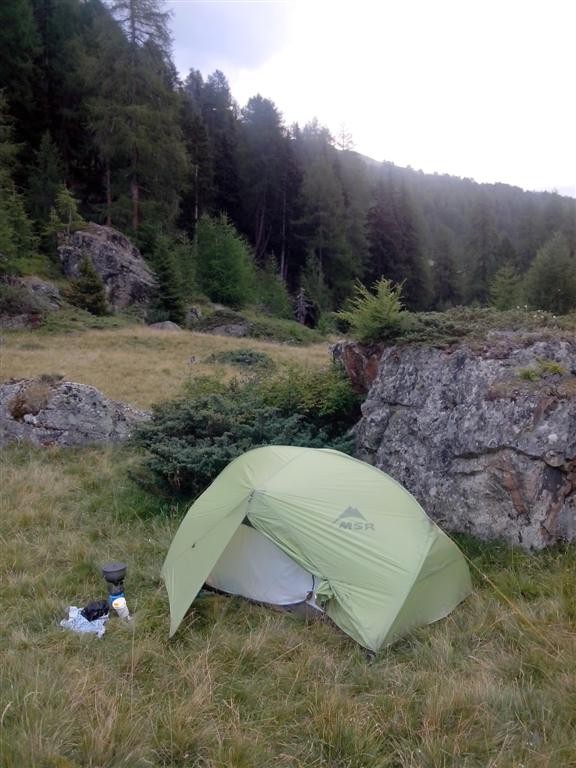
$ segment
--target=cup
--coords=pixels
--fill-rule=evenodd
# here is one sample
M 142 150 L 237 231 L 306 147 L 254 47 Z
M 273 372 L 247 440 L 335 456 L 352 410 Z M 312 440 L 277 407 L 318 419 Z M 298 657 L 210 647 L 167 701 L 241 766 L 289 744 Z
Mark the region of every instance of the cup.
M 112 602 L 112 606 L 120 618 L 125 620 L 129 620 L 130 616 L 126 601 L 123 596 L 115 598 Z

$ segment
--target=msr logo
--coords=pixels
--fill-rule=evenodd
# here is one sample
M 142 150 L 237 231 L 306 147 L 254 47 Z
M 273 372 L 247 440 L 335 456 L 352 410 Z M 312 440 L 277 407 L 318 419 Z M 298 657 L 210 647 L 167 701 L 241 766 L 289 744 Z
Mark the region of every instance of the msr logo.
M 340 516 L 333 521 L 340 528 L 348 530 L 354 530 L 361 531 L 374 530 L 374 525 L 366 521 L 364 517 L 358 509 L 349 506 Z

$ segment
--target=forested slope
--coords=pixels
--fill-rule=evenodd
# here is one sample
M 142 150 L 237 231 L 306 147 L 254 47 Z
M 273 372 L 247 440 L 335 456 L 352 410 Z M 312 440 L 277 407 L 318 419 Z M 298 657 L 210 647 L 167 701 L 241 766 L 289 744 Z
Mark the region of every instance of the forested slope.
M 56 237 L 78 213 L 81 218 L 115 226 L 135 239 L 160 276 L 161 290 L 188 298 L 202 292 L 217 300 L 230 294 L 230 286 L 214 290 L 215 264 L 227 254 L 222 274 L 228 275 L 235 305 L 275 295 L 267 302 L 282 314 L 291 312 L 287 290 L 293 297 L 302 287 L 313 315 L 342 306 L 358 278 L 368 284 L 383 276 L 404 283 L 404 299 L 410 309 L 440 309 L 464 303 L 494 304 L 501 309 L 525 301 L 534 306 L 564 312 L 576 306 L 575 257 L 576 201 L 550 192 L 533 193 L 502 184 L 478 184 L 471 180 L 419 172 L 373 161 L 354 152 L 349 136 L 335 140 L 319 123 L 287 126 L 275 103 L 257 94 L 242 108 L 234 100 L 224 73 L 216 71 L 205 79 L 194 68 L 182 80 L 171 58 L 168 16 L 159 0 L 3 0 L 0 9 L 0 255 L 3 274 L 54 269 Z

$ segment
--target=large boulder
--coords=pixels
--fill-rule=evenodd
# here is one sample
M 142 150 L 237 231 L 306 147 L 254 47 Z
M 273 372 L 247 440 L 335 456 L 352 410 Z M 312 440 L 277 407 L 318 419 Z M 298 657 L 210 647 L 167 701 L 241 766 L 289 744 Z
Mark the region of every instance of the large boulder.
M 135 425 L 149 418 L 147 413 L 104 397 L 96 388 L 87 385 L 59 380 L 55 377 L 46 376 L 35 380 L 24 379 L 0 384 L 0 446 L 15 442 L 27 442 L 42 446 L 54 445 L 63 447 L 95 444 L 116 443 L 128 438 Z
M 362 410 L 363 416 L 356 429 L 357 455 L 379 467 L 407 487 L 435 520 L 448 530 L 469 533 L 484 539 L 499 538 L 528 549 L 539 549 L 562 540 L 576 540 L 576 339 L 572 336 L 542 340 L 522 338 L 503 333 L 481 344 L 463 343 L 445 350 L 421 346 L 393 346 L 384 349 Z M 358 350 L 337 355 L 343 362 L 369 360 L 373 352 Z
M 146 306 L 150 300 L 153 291 L 156 286 L 156 280 L 152 272 L 145 262 L 139 251 L 128 238 L 113 228 L 90 223 L 86 228 L 79 230 L 68 236 L 63 237 L 58 249 L 59 256 L 63 271 L 68 278 L 78 277 L 80 264 L 84 257 L 88 257 L 104 284 L 107 302 L 113 310 L 121 310 L 135 304 Z
M 62 301 L 59 288 L 51 282 L 39 278 L 35 276 L 27 276 L 19 279 L 19 284 L 40 302 L 47 306 L 47 310 L 57 310 L 60 308 Z

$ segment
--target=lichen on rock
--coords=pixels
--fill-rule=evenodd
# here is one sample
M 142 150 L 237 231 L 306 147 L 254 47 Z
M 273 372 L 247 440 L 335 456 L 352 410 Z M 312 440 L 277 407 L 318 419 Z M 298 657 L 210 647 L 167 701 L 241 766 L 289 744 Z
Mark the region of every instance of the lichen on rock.
M 0 384 L 0 446 L 15 442 L 27 442 L 42 446 L 54 445 L 62 447 L 112 443 L 120 442 L 128 438 L 136 424 L 149 418 L 149 414 L 122 403 L 108 399 L 94 387 L 67 381 L 61 381 L 54 377 L 43 377 L 35 380 L 25 379 L 10 381 Z
M 78 230 L 69 236 L 63 236 L 58 249 L 60 262 L 65 275 L 69 278 L 78 278 L 80 265 L 83 259 L 87 257 L 102 280 L 108 304 L 114 310 L 121 310 L 135 304 L 145 306 L 149 303 L 157 283 L 155 277 L 138 250 L 126 236 L 112 228 L 91 223 L 85 228 Z
M 519 338 L 510 333 L 487 341 L 482 346 L 462 343 L 444 350 L 418 345 L 384 347 L 362 410 L 363 416 L 356 429 L 357 454 L 396 478 L 417 497 L 426 511 L 448 530 L 468 533 L 483 539 L 499 538 L 528 549 L 539 549 L 556 542 L 576 539 L 576 339 L 568 337 L 542 340 Z M 341 361 L 368 359 L 375 353 L 358 350 L 338 354 Z M 528 367 L 540 373 L 529 381 L 519 374 Z

